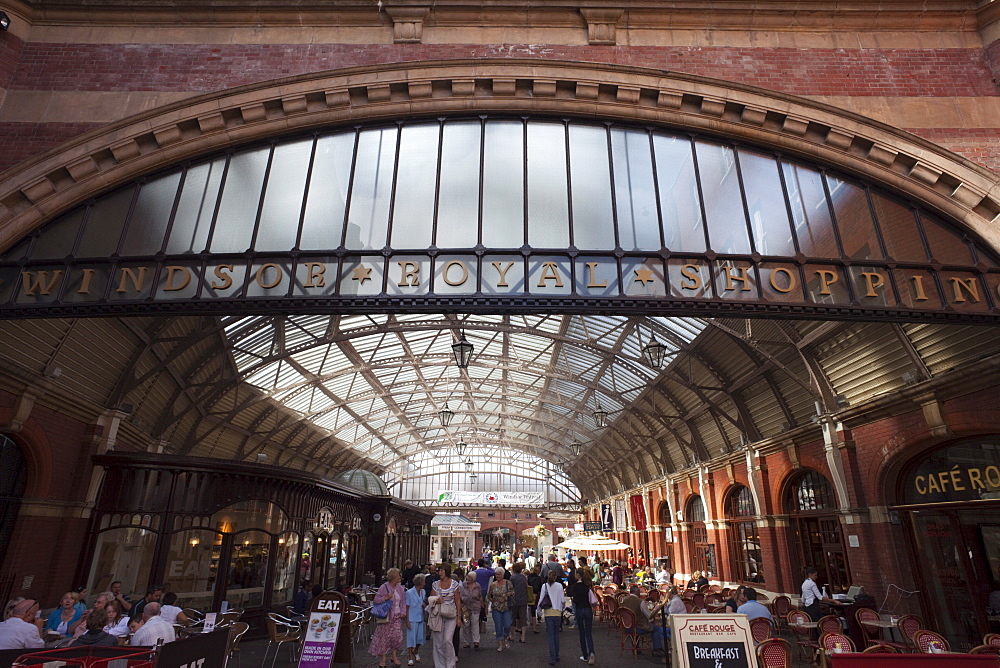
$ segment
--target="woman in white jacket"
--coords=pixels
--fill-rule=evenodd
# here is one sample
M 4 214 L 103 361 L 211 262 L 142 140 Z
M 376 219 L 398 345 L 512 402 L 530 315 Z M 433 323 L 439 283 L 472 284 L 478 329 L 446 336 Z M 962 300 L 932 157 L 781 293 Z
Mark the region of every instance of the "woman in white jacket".
M 549 652 L 549 665 L 553 667 L 559 659 L 559 637 L 562 613 L 565 606 L 565 597 L 562 583 L 557 581 L 557 572 L 551 569 L 548 574 L 547 581 L 542 587 L 538 602 L 538 615 L 544 618 L 548 638 Z

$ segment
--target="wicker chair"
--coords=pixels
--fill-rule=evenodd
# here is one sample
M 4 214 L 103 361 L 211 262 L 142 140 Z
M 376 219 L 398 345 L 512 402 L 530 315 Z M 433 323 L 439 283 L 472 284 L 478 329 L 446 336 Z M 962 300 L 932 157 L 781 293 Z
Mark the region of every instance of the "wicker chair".
M 606 596 L 604 599 L 604 605 L 602 606 L 605 616 L 606 621 L 608 621 L 608 628 L 609 632 L 619 628 L 619 619 L 616 611 L 619 609 L 619 601 L 613 596 Z
M 839 616 L 833 615 L 828 615 L 818 619 L 818 632 L 821 636 L 830 633 L 843 633 L 843 625 Z
M 796 624 L 810 622 L 812 621 L 808 614 L 799 610 L 794 610 L 788 613 L 786 617 L 790 628 L 796 641 L 795 644 L 802 657 L 806 660 L 810 660 L 810 654 L 814 653 L 819 647 L 818 643 L 812 639 L 812 631 L 798 626 Z
M 970 649 L 969 654 L 980 654 L 1000 656 L 1000 645 L 995 645 L 983 644 Z
M 648 645 L 651 640 L 651 634 L 647 633 L 640 633 L 638 630 L 635 615 L 629 608 L 620 607 L 617 611 L 621 634 L 621 641 L 620 650 L 624 651 L 626 641 L 628 641 L 631 647 L 634 656 L 639 654 L 643 645 Z
M 756 650 L 759 664 L 761 668 L 789 668 L 793 665 L 792 661 L 791 648 L 789 642 L 781 638 L 770 638 L 765 640 L 758 645 Z
M 840 632 L 825 633 L 820 637 L 819 646 L 820 648 L 817 653 L 819 660 L 818 662 L 821 667 L 825 667 L 829 665 L 827 651 L 842 651 L 855 652 L 856 650 L 853 641 L 847 636 Z
M 776 625 L 778 629 L 787 628 L 787 615 L 793 609 L 791 600 L 788 596 L 780 595 L 775 598 L 771 605 L 772 613 L 775 619 Z
M 898 653 L 898 650 L 894 647 L 887 644 L 880 643 L 878 644 L 871 645 L 864 649 L 862 653 L 875 654 L 893 654 Z
M 751 635 L 754 641 L 758 645 L 765 640 L 772 637 L 773 633 L 774 627 L 771 621 L 765 617 L 759 617 L 750 621 L 750 627 Z
M 647 593 L 646 600 L 652 603 L 659 602 L 661 593 L 658 589 L 650 589 Z
M 866 646 L 871 646 L 884 644 L 881 638 L 881 627 L 873 625 L 870 622 L 879 622 L 880 618 L 877 612 L 869 608 L 858 608 L 855 613 L 857 622 L 861 628 L 865 640 Z
M 936 648 L 945 651 L 950 651 L 950 645 L 946 639 L 938 633 L 924 629 L 919 629 L 913 636 L 914 642 L 919 652 L 924 653 L 933 653 L 931 648 Z
M 897 623 L 897 628 L 899 629 L 903 639 L 904 647 L 909 648 L 916 648 L 916 644 L 914 638 L 915 633 L 919 630 L 923 628 L 923 622 L 917 615 L 908 614 L 900 617 Z
M 702 609 L 706 607 L 706 600 L 705 595 L 701 593 L 697 593 L 692 597 L 692 601 L 697 609 Z
M 996 633 L 989 633 L 984 636 L 983 641 L 983 645 L 989 645 L 1000 646 L 1000 634 Z

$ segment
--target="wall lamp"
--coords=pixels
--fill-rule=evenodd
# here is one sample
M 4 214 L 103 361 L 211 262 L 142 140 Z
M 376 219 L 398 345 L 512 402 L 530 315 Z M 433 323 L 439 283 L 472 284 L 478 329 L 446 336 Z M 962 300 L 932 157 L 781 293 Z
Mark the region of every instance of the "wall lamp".
M 0 10 L 0 31 L 8 31 L 11 21 L 8 14 Z

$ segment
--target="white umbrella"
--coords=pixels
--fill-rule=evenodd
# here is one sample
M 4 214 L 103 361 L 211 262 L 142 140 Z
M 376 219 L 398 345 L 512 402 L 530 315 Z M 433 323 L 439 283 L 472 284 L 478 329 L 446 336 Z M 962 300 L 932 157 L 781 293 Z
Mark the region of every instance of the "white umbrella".
M 628 549 L 630 546 L 614 539 L 598 535 L 583 535 L 576 536 L 555 546 L 567 549 L 580 550 L 603 551 L 616 551 Z

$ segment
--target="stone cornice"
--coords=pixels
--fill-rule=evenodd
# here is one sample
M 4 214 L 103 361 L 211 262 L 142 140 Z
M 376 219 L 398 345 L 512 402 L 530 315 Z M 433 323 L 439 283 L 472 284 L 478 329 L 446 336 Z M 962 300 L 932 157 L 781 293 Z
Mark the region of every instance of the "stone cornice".
M 833 166 L 902 193 L 956 220 L 1000 250 L 1000 181 L 994 173 L 914 135 L 837 108 L 788 95 L 707 78 L 662 71 L 597 64 L 526 60 L 478 60 L 418 62 L 357 68 L 299 76 L 204 95 L 139 114 L 79 136 L 0 175 L 0 250 L 6 249 L 48 219 L 94 195 L 146 173 L 228 147 L 319 128 L 411 117 L 511 113 L 606 119 L 668 127 L 746 141 Z

